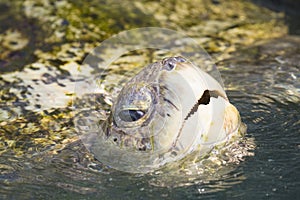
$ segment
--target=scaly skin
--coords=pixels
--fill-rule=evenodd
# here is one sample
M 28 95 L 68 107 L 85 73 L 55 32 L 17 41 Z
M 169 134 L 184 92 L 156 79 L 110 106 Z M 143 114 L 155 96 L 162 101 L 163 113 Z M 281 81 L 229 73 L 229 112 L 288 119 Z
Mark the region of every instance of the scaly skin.
M 215 81 L 212 77 L 181 57 L 170 57 L 149 65 L 142 70 L 125 85 L 113 105 L 110 116 L 105 124 L 105 136 L 101 138 L 107 143 L 109 149 L 113 149 L 122 154 L 126 152 L 135 152 L 130 158 L 137 161 L 143 157 L 142 155 L 148 155 L 152 158 L 147 161 L 148 165 L 154 164 L 154 168 L 183 158 L 189 154 L 197 150 L 203 155 L 210 151 L 213 147 L 227 141 L 230 135 L 238 133 L 238 130 L 241 124 L 239 112 L 232 104 L 230 104 L 224 91 L 217 81 Z M 133 161 L 128 161 L 127 165 L 131 165 Z

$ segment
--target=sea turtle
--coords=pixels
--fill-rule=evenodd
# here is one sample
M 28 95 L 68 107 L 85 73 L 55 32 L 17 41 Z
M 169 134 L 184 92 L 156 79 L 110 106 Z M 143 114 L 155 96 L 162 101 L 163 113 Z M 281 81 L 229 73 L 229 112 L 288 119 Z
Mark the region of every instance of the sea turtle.
M 197 152 L 197 157 L 201 157 L 208 153 L 214 147 L 222 143 L 226 143 L 233 135 L 241 134 L 240 130 L 241 124 L 240 116 L 238 110 L 229 102 L 225 92 L 219 83 L 209 75 L 182 57 L 179 56 L 175 57 L 169 57 L 151 64 L 147 66 L 125 84 L 112 106 L 110 114 L 108 118 L 100 123 L 99 128 L 88 132 L 82 136 L 82 141 L 95 156 L 99 160 L 105 164 L 117 169 L 129 172 L 147 172 L 152 171 L 168 163 L 180 160 L 193 152 Z M 94 118 L 86 114 L 83 118 L 90 122 L 89 118 Z
M 179 185 L 184 182 L 189 183 L 195 179 L 205 180 L 212 175 L 226 174 L 233 168 L 223 167 L 229 163 L 237 163 L 247 156 L 253 154 L 247 150 L 252 149 L 242 136 L 245 131 L 244 126 L 235 107 L 230 104 L 224 91 L 220 84 L 197 66 L 182 57 L 167 57 L 172 55 L 153 56 L 155 62 L 145 67 L 138 73 L 135 72 L 146 63 L 153 62 L 146 59 L 148 54 L 142 54 L 138 51 L 126 54 L 106 69 L 104 65 L 98 65 L 101 69 L 95 68 L 91 65 L 81 64 L 73 61 L 55 66 L 41 60 L 26 66 L 24 70 L 1 75 L 4 85 L 2 104 L 11 106 L 2 107 L 5 121 L 1 121 L 0 131 L 4 133 L 1 137 L 5 142 L 0 144 L 2 155 L 8 154 L 12 151 L 17 157 L 26 158 L 31 165 L 46 168 L 57 168 L 55 161 L 59 161 L 62 166 L 71 162 L 75 170 L 77 166 L 102 172 L 107 172 L 112 175 L 121 171 L 151 175 L 151 184 L 158 185 Z M 78 52 L 82 46 L 72 46 L 66 45 L 59 54 L 62 61 L 68 52 Z M 96 89 L 91 88 L 91 81 L 96 82 Z M 80 141 L 74 128 L 74 124 L 80 134 Z M 84 49 L 89 53 L 91 46 L 87 45 Z M 40 56 L 49 57 L 46 53 Z M 131 72 L 124 75 L 124 71 Z M 84 55 L 80 54 L 79 59 Z

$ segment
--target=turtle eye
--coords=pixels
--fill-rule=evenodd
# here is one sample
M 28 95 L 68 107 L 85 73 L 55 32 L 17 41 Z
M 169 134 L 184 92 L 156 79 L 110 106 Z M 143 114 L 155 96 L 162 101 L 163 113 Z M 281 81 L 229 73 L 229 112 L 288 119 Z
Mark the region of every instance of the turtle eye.
M 127 122 L 131 122 L 136 121 L 140 119 L 145 115 L 145 111 L 139 110 L 132 110 L 128 109 L 130 110 L 123 110 L 119 112 L 119 118 L 124 121 Z

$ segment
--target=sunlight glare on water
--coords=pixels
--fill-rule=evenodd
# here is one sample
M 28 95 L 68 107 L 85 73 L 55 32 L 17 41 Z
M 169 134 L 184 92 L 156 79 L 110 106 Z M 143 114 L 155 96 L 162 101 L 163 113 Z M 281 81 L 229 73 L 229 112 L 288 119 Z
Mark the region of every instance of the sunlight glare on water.
M 247 1 L 204 1 L 195 8 L 194 1 L 161 1 L 163 7 L 154 1 L 145 1 L 145 5 L 138 2 L 124 6 L 127 1 L 109 5 L 107 0 L 92 0 L 90 5 L 81 1 L 57 1 L 47 0 L 37 3 L 31 0 L 17 1 L 2 0 L 0 4 L 0 43 L 2 48 L 0 58 L 0 199 L 190 199 L 299 199 L 300 155 L 300 80 L 300 41 L 299 36 L 286 36 L 286 25 L 281 21 L 284 17 L 283 13 L 277 13 L 254 5 Z M 89 68 L 85 69 L 80 65 L 86 54 L 106 38 L 125 29 L 151 26 L 168 27 L 185 32 L 204 47 L 216 60 L 229 99 L 239 110 L 243 121 L 247 126 L 247 132 L 244 139 L 231 144 L 227 149 L 214 149 L 208 157 L 190 162 L 189 166 L 177 165 L 146 174 L 134 174 L 118 171 L 102 164 L 89 153 L 78 139 L 75 130 L 71 108 L 53 108 L 42 112 L 41 107 L 52 107 L 50 96 L 59 90 L 64 94 L 65 89 L 72 87 L 72 66 L 90 73 L 100 73 Z M 132 67 L 154 61 L 149 49 L 138 55 L 131 51 L 130 59 L 132 66 L 124 56 L 106 73 L 113 73 L 103 89 L 112 96 L 117 94 L 109 84 L 110 81 L 119 86 L 125 83 L 114 81 L 133 76 L 135 71 Z M 112 100 L 105 93 L 79 99 L 76 104 L 91 104 L 97 101 L 101 106 L 96 116 L 104 120 Z M 155 55 L 164 57 L 165 52 L 161 51 Z M 50 93 L 42 93 L 51 86 Z M 48 105 L 39 105 L 42 99 Z M 28 107 L 32 100 L 36 104 Z M 67 93 L 68 98 L 75 94 Z M 91 114 L 88 109 L 85 114 Z

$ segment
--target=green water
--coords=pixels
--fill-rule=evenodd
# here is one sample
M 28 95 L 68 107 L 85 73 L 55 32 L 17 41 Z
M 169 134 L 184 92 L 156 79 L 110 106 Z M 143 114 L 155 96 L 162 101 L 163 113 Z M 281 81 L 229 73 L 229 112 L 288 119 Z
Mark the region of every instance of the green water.
M 139 2 L 100 0 L 82 1 L 1 1 L 0 52 L 0 109 L 0 199 L 192 199 L 299 199 L 300 143 L 300 118 L 299 113 L 300 91 L 300 36 L 288 36 L 289 28 L 284 13 L 279 13 L 246 1 L 163 1 L 159 3 L 155 1 L 143 1 Z M 147 26 L 165 27 L 177 30 L 191 37 L 209 53 L 217 64 L 230 100 L 239 110 L 243 120 L 248 126 L 247 138 L 255 140 L 254 156 L 245 157 L 244 161 L 223 166 L 216 172 L 191 177 L 175 187 L 176 179 L 165 184 L 158 174 L 148 174 L 144 175 L 123 173 L 109 168 L 96 161 L 86 152 L 81 143 L 71 141 L 76 136 L 70 107 L 48 108 L 41 113 L 39 107 L 44 108 L 49 100 L 41 101 L 43 92 L 33 93 L 39 87 L 30 79 L 37 79 L 40 84 L 57 83 L 58 89 L 70 79 L 70 70 L 64 66 L 71 62 L 78 67 L 87 54 L 103 40 L 120 31 Z M 57 76 L 44 76 L 52 70 Z M 32 74 L 23 74 L 28 69 Z M 29 107 L 35 101 L 37 105 Z M 45 69 L 43 73 L 37 73 Z

